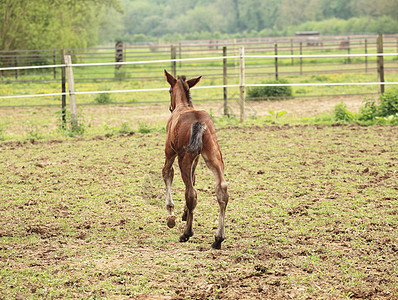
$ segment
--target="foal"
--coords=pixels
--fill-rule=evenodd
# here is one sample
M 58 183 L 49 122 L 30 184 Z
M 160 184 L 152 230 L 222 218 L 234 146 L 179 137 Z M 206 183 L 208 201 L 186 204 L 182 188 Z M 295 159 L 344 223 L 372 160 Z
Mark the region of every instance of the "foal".
M 219 222 L 218 227 L 212 247 L 216 249 L 221 249 L 221 243 L 225 239 L 224 222 L 226 208 L 228 201 L 227 183 L 224 178 L 224 165 L 221 152 L 217 140 L 213 122 L 209 114 L 204 111 L 195 110 L 191 101 L 190 89 L 200 81 L 201 77 L 191 79 L 186 82 L 185 77 L 175 78 L 165 70 L 164 71 L 167 81 L 170 85 L 171 104 L 170 107 L 171 115 L 166 126 L 167 134 L 165 149 L 165 163 L 162 172 L 163 177 L 166 187 L 166 207 L 168 214 L 167 221 L 167 225 L 171 228 L 175 226 L 174 206 L 171 195 L 171 187 L 174 173 L 173 164 L 176 157 L 178 157 L 178 161 L 185 187 L 185 198 L 186 202 L 182 219 L 186 223 L 184 231 L 180 238 L 180 242 L 186 242 L 193 235 L 192 226 L 194 210 L 197 204 L 197 193 L 194 187 L 195 181 L 195 177 L 194 172 L 201 154 L 210 170 L 214 173 L 216 180 L 216 186 L 215 190 L 220 209 L 219 214 Z

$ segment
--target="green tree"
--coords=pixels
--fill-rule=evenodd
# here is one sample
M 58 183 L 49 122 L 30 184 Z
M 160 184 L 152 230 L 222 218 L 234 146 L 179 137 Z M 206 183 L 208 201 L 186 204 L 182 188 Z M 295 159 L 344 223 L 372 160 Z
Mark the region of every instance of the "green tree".
M 84 1 L 72 0 L 54 0 L 52 1 L 40 0 L 31 1 L 27 0 L 1 0 L 0 5 L 0 50 L 30 49 L 53 48 L 76 47 L 83 47 L 96 44 L 97 40 L 97 34 L 100 22 L 105 12 L 104 7 L 112 7 L 121 11 L 120 3 L 116 0 L 88 0 Z
M 352 17 L 353 17 L 352 9 L 354 0 L 319 0 L 321 1 L 321 5 L 323 12 L 323 17 L 327 19 L 328 18 L 332 18 L 334 17 L 342 19 L 348 19 Z M 371 2 L 368 0 L 369 4 Z
M 260 31 L 265 28 L 270 28 L 274 27 L 278 17 L 278 13 L 280 8 L 280 0 L 250 0 L 244 1 L 242 0 L 237 2 L 239 4 L 237 8 L 239 12 L 239 26 L 238 30 L 241 31 L 247 30 L 248 31 L 253 30 Z
M 282 0 L 278 15 L 276 23 L 280 29 L 286 26 L 294 25 L 298 25 L 306 21 L 312 20 L 312 19 L 321 14 L 319 2 L 312 0 Z

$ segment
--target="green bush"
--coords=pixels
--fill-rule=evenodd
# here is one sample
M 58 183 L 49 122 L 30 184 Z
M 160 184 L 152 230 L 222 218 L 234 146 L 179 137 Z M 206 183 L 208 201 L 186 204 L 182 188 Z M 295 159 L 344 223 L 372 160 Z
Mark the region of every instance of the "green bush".
M 101 104 L 111 103 L 113 101 L 109 93 L 102 93 L 98 95 L 97 95 L 94 100 L 98 103 Z
M 247 100 L 260 100 L 274 98 L 284 98 L 291 97 L 292 95 L 292 88 L 289 86 L 263 86 L 259 87 L 255 87 L 249 88 L 247 94 L 250 99 Z M 288 82 L 287 80 L 283 79 L 278 79 L 280 80 L 275 80 L 263 82 L 265 84 L 287 84 Z
M 352 122 L 354 119 L 354 115 L 349 111 L 348 111 L 345 103 L 340 103 L 334 107 L 333 114 L 334 120 L 338 122 Z
M 362 121 L 374 121 L 377 115 L 377 110 L 378 108 L 374 99 L 368 99 L 370 100 L 366 100 L 364 106 L 360 107 L 359 110 L 359 115 L 358 119 Z
M 377 110 L 377 113 L 379 117 L 387 117 L 392 115 L 396 115 L 398 112 L 398 90 L 393 90 L 391 91 L 385 92 L 385 93 L 379 96 L 379 106 Z
M 373 99 L 366 100 L 364 106 L 359 109 L 359 113 L 358 120 L 363 121 L 374 121 L 379 120 L 377 121 L 389 120 L 388 117 L 392 116 L 393 120 L 397 116 L 398 112 L 398 90 L 391 90 L 379 96 L 378 103 Z
M 129 123 L 127 122 L 123 122 L 121 125 L 120 130 L 119 128 L 119 133 L 124 134 L 128 134 L 133 132 L 131 128 Z

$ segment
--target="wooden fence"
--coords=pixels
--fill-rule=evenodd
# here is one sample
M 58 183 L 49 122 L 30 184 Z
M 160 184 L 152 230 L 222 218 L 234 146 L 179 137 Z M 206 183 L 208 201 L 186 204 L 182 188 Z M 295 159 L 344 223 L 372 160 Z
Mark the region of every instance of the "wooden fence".
M 62 64 L 63 53 L 70 54 L 74 63 L 124 62 L 146 60 L 178 59 L 198 57 L 221 56 L 226 46 L 229 55 L 239 55 L 239 48 L 244 46 L 247 55 L 266 54 L 292 55 L 290 59 L 278 64 L 278 58 L 273 62 L 268 60 L 261 64 L 248 66 L 248 77 L 268 76 L 276 79 L 287 75 L 326 74 L 334 70 L 327 62 L 320 64 L 316 71 L 305 68 L 309 63 L 301 58 L 294 58 L 293 55 L 318 54 L 330 54 L 377 53 L 377 35 L 362 35 L 360 36 L 330 36 L 308 37 L 302 36 L 292 37 L 237 39 L 231 40 L 185 41 L 174 44 L 126 45 L 109 48 L 65 49 L 4 51 L 0 51 L 0 67 L 11 67 Z M 109 81 L 128 80 L 145 80 L 149 81 L 160 80 L 161 77 L 151 75 L 150 69 L 144 70 L 133 70 L 116 65 L 113 70 L 109 69 L 102 72 L 76 71 L 76 82 Z M 18 82 L 58 82 L 62 75 L 59 69 L 54 68 L 40 71 L 39 77 L 37 71 L 16 69 L 11 71 L 0 71 L 0 81 L 9 83 Z M 350 67 L 340 68 L 335 72 L 373 72 L 376 67 L 375 61 L 370 61 L 366 56 L 361 60 L 354 61 L 348 56 L 341 63 Z M 385 52 L 398 52 L 398 35 L 385 35 L 383 45 Z M 170 68 L 173 73 L 180 73 L 189 74 L 193 73 L 192 64 L 185 64 L 181 62 L 171 64 Z M 392 64 L 386 67 L 386 72 L 398 70 L 398 64 Z M 211 77 L 216 78 L 222 78 L 222 73 L 218 67 L 218 72 L 212 72 Z M 275 65 L 272 69 L 263 67 L 270 64 Z M 238 72 L 229 72 L 229 76 L 236 76 Z M 117 71 L 118 71 L 124 75 L 119 77 Z M 283 66 L 297 68 L 283 68 Z M 234 67 L 238 65 L 236 60 Z
M 328 55 L 324 54 L 296 55 L 283 55 L 279 54 L 277 44 L 274 45 L 274 54 L 266 55 L 246 54 L 244 46 L 240 48 L 239 56 L 226 56 L 227 46 L 223 46 L 223 56 L 219 57 L 202 57 L 178 59 L 176 57 L 175 47 L 172 47 L 171 55 L 171 59 L 150 61 L 145 61 L 125 62 L 121 60 L 116 60 L 116 62 L 83 64 L 81 63 L 72 63 L 72 55 L 64 55 L 61 65 L 28 66 L 18 67 L 0 68 L 0 71 L 36 70 L 54 68 L 62 68 L 62 93 L 27 95 L 3 96 L 0 95 L 0 99 L 29 97 L 62 96 L 62 111 L 66 112 L 66 105 L 65 96 L 69 93 L 72 126 L 77 126 L 77 108 L 75 98 L 75 94 L 116 93 L 141 92 L 144 91 L 167 90 L 163 88 L 157 89 L 143 89 L 127 90 L 105 91 L 97 91 L 75 92 L 74 87 L 75 83 L 73 67 L 114 66 L 116 70 L 129 65 L 142 65 L 164 63 L 170 63 L 173 73 L 176 73 L 177 68 L 177 64 L 192 62 L 207 61 L 222 61 L 223 67 L 223 85 L 219 86 L 206 86 L 201 88 L 224 88 L 224 113 L 227 114 L 227 94 L 226 89 L 232 87 L 239 87 L 240 118 L 242 122 L 245 118 L 245 89 L 249 86 L 283 86 L 334 85 L 379 85 L 379 92 L 383 94 L 385 85 L 384 74 L 384 57 L 398 56 L 398 53 L 383 53 L 383 36 L 379 35 L 377 39 L 377 54 L 336 54 Z M 351 60 L 352 58 L 363 57 L 367 59 L 372 57 L 377 59 L 378 82 L 362 82 L 334 83 L 273 83 L 247 84 L 246 81 L 247 76 L 246 71 L 247 63 L 247 59 L 272 59 L 274 62 L 276 80 L 278 78 L 279 72 L 279 59 L 293 59 L 298 58 L 301 60 L 309 58 L 341 58 L 345 56 L 347 60 Z M 227 70 L 227 60 L 238 60 L 239 70 L 239 84 L 227 84 L 228 79 Z M 66 77 L 68 84 L 68 92 L 65 91 L 65 87 Z M 398 82 L 390 82 L 387 84 L 398 84 Z

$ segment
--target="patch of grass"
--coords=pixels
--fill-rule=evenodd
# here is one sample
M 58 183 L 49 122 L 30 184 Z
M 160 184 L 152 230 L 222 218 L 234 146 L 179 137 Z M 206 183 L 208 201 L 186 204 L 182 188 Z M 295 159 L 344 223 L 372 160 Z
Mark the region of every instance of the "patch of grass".
M 139 133 L 146 134 L 154 132 L 165 132 L 165 127 L 163 126 L 155 127 L 150 125 L 145 122 L 138 122 L 138 131 Z
M 74 137 L 78 135 L 80 136 L 84 134 L 85 131 L 87 126 L 86 125 L 84 116 L 82 113 L 78 114 L 77 123 L 76 125 L 72 125 L 71 118 L 69 111 L 64 112 L 64 121 L 62 118 L 62 111 L 58 111 L 56 115 L 58 123 L 58 129 L 60 133 L 67 137 Z
M 312 81 L 319 82 L 326 82 L 330 81 L 330 77 L 328 75 L 320 74 L 321 75 L 315 74 L 317 75 L 311 75 L 311 77 Z
M 294 93 L 297 94 L 306 94 L 307 93 L 307 89 L 303 88 L 299 88 L 295 90 Z
M 343 103 L 340 103 L 334 107 L 333 114 L 334 120 L 338 122 L 344 122 L 342 123 L 352 122 L 354 119 L 354 114 L 347 110 L 347 106 Z
M 110 93 L 101 93 L 101 94 L 96 95 L 94 99 L 96 103 L 103 104 L 108 104 L 112 102 L 113 102 L 113 100 L 110 95 Z
M 5 125 L 0 124 L 0 141 L 2 141 L 6 139 L 5 130 Z
M 289 86 L 266 86 L 262 87 L 252 87 L 247 90 L 248 100 L 260 100 L 278 98 L 284 98 L 291 97 L 292 95 L 292 88 Z M 262 83 L 269 84 L 286 84 L 289 82 L 285 79 L 280 79 L 278 80 L 266 81 Z
M 146 123 L 142 122 L 139 122 L 139 126 L 138 131 L 140 133 L 146 134 L 151 132 L 155 130 L 155 129 Z
M 127 134 L 132 133 L 133 131 L 130 124 L 128 123 L 130 122 L 123 122 L 120 127 L 118 131 L 120 132 L 118 133 Z

